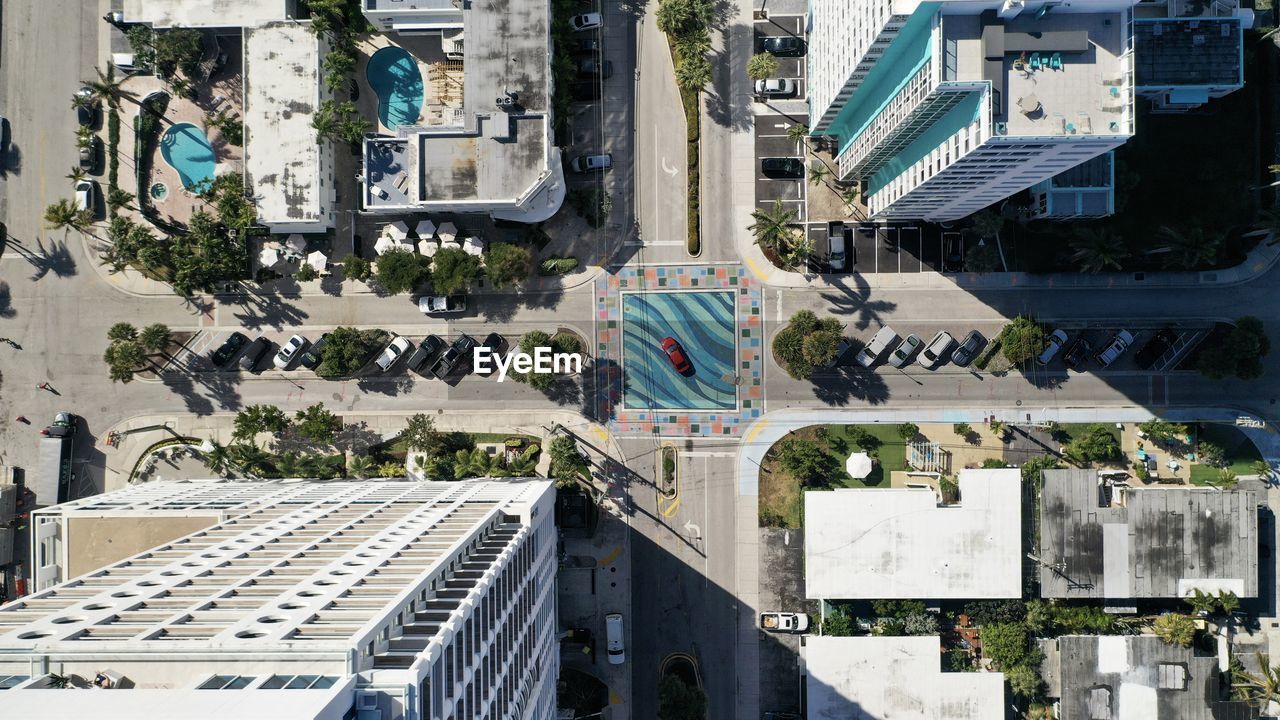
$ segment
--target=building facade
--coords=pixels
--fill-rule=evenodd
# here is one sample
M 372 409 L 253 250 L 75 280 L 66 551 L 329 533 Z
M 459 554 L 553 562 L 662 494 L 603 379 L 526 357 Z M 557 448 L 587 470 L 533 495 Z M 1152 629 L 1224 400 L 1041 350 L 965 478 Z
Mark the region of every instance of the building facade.
M 44 510 L 32 518 L 41 546 L 65 539 L 77 519 L 129 518 L 138 524 L 175 517 L 207 517 L 208 526 L 49 587 L 0 609 L 0 700 L 7 712 L 58 717 L 132 718 L 153 711 L 186 718 L 339 718 L 429 720 L 484 718 L 554 718 L 558 652 L 556 643 L 554 489 L 549 481 L 512 479 L 450 483 L 401 481 L 226 481 L 153 483 Z M 79 689 L 56 693 L 32 692 L 64 681 Z

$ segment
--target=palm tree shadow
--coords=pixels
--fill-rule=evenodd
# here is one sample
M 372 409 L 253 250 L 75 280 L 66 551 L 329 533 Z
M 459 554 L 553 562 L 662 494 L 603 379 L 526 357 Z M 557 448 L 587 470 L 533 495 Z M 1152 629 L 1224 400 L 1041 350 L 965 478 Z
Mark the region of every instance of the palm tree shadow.
M 31 278 L 32 281 L 38 281 L 51 272 L 60 279 L 77 275 L 77 267 L 65 240 L 53 244 L 49 249 L 45 249 L 43 241 L 38 240 L 36 251 L 25 256 L 35 269 Z
M 11 290 L 7 282 L 0 281 L 0 318 L 12 318 L 16 316 L 16 312 L 12 305 L 12 297 Z
M 835 315 L 857 316 L 852 325 L 859 330 L 865 330 L 873 321 L 884 325 L 882 314 L 892 312 L 896 307 L 896 303 L 885 301 L 869 301 L 870 287 L 859 273 L 845 276 L 839 276 L 832 280 L 831 285 L 844 291 L 839 293 L 833 292 L 822 292 L 821 297 L 827 301 L 828 312 Z

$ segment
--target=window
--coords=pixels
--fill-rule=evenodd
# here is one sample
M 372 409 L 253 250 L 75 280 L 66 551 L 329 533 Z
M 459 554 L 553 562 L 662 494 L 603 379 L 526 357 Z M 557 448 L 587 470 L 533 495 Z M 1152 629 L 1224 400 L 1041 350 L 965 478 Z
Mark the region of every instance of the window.
M 1185 665 L 1180 663 L 1160 663 L 1158 669 L 1158 689 L 1186 690 L 1187 686 L 1187 669 Z
M 246 688 L 254 679 L 254 677 L 248 676 L 214 675 L 197 687 L 200 689 L 225 690 L 236 690 Z

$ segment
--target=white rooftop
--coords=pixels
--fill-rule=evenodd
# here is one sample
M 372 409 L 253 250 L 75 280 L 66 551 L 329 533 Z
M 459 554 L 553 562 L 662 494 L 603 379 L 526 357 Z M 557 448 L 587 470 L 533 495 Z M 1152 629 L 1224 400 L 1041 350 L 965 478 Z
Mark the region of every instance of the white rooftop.
M 940 507 L 932 491 L 919 489 L 849 489 L 805 492 L 806 596 L 813 599 L 893 599 L 910 598 L 951 599 L 1010 598 L 1021 596 L 1021 478 L 1019 469 L 965 469 L 959 473 L 960 504 Z
M 1002 673 L 941 673 L 941 642 L 939 636 L 875 637 L 846 637 L 808 636 L 802 650 L 806 672 L 808 718 L 814 720 L 1003 720 L 1004 678 Z
M 259 221 L 266 225 L 322 222 L 326 213 L 322 183 L 324 146 L 318 144 L 311 121 L 319 105 L 321 48 L 322 41 L 304 24 L 281 22 L 245 29 L 245 171 L 248 185 L 258 209 Z
M 155 28 L 188 27 L 192 28 L 213 27 L 248 27 L 274 21 L 287 20 L 291 0 L 124 0 L 124 17 L 127 22 L 151 24 Z
M 3 696 L 6 713 L 13 717 L 79 717 L 100 720 L 134 720 L 145 717 L 155 717 L 167 720 L 281 720 L 339 720 L 351 706 L 354 692 L 352 678 L 322 690 L 281 690 L 243 689 L 231 691 L 217 691 L 194 689 L 128 689 L 105 691 L 86 689 L 51 691 L 6 691 Z

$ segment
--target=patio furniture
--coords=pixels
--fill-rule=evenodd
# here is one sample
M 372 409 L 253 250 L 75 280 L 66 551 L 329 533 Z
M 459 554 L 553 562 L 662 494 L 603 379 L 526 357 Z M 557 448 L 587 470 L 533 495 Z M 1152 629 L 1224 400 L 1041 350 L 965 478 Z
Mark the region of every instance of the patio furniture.
M 1048 65 L 1049 69 L 1056 70 L 1061 70 L 1063 66 L 1061 53 L 1055 51 L 1049 58 Z
M 1120 95 L 1120 91 L 1118 87 L 1113 86 L 1109 88 L 1110 96 L 1118 98 Z
M 1060 135 L 1065 133 L 1067 129 L 1067 125 L 1065 117 L 1060 113 L 1055 113 L 1051 123 L 1051 127 L 1054 133 Z
M 1092 133 L 1091 117 L 1085 111 L 1080 111 L 1078 114 L 1077 125 L 1081 133 Z
M 1030 94 L 1018 98 L 1017 103 L 1018 108 L 1025 114 L 1029 115 L 1041 110 L 1042 106 L 1040 102 L 1035 94 Z
M 1031 70 L 1039 70 L 1041 67 L 1041 55 L 1037 52 L 1033 52 L 1028 62 L 1028 65 Z
M 395 183 L 395 187 L 402 192 L 405 191 L 408 180 L 408 174 L 403 172 L 398 175 Z

